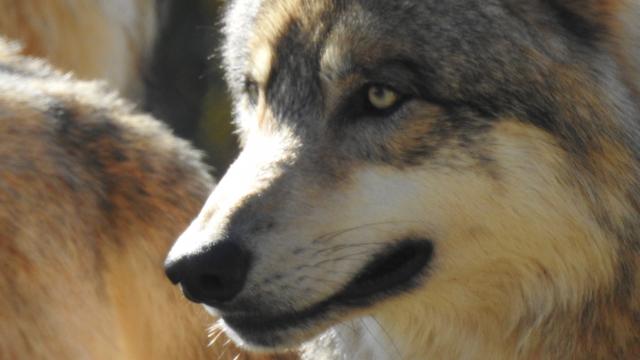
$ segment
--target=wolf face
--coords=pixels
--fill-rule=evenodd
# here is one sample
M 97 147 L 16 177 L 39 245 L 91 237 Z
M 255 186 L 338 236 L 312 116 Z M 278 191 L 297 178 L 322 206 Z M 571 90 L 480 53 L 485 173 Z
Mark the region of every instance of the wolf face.
M 579 351 L 607 350 L 638 339 L 638 323 L 606 313 L 613 302 L 621 314 L 636 306 L 622 295 L 633 291 L 636 255 L 637 207 L 637 111 L 634 88 L 625 73 L 625 52 L 613 47 L 620 2 L 595 0 L 579 6 L 570 1 L 374 1 L 273 1 L 239 0 L 232 3 L 227 14 L 225 58 L 229 85 L 236 103 L 236 121 L 243 149 L 192 225 L 177 242 L 167 259 L 167 272 L 189 298 L 220 314 L 229 333 L 241 344 L 260 349 L 292 348 L 343 322 L 359 327 L 358 318 L 374 319 L 402 356 L 493 354 L 499 357 L 575 354 Z M 588 346 L 581 343 L 604 321 L 611 332 L 632 328 L 633 332 Z

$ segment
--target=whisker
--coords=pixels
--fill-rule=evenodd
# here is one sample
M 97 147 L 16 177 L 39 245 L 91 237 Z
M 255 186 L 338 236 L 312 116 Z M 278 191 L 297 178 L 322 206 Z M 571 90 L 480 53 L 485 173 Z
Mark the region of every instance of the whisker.
M 362 325 L 369 334 L 381 348 L 385 350 L 386 353 L 387 351 L 387 347 L 383 345 L 380 341 L 377 336 L 374 335 L 374 334 L 367 325 L 364 319 L 360 319 L 360 321 Z M 389 354 L 389 353 L 387 354 L 392 356 L 390 357 L 393 358 L 393 354 Z
M 336 265 L 337 262 L 342 263 L 353 261 L 358 261 L 356 262 L 361 263 L 370 258 L 369 256 L 354 256 L 350 257 L 341 259 L 329 259 L 321 261 L 315 264 L 301 267 L 302 269 L 307 268 L 319 268 L 325 271 L 334 271 L 333 269 L 325 267 L 325 265 Z
M 224 333 L 225 332 L 221 329 L 219 329 L 219 331 L 215 336 L 209 343 L 209 347 L 213 347 L 216 342 Z
M 314 255 L 318 255 L 327 252 L 336 252 L 344 249 L 357 248 L 371 246 L 371 247 L 376 246 L 389 244 L 386 242 L 373 242 L 371 243 L 364 243 L 346 244 L 338 245 L 331 247 L 319 250 L 314 253 Z
M 225 355 L 229 352 L 230 347 L 226 346 L 229 343 L 227 342 L 223 344 L 223 347 L 224 351 L 218 355 L 218 360 L 220 360 L 224 359 Z
M 399 356 L 402 358 L 402 353 L 399 348 L 394 341 L 394 340 L 385 328 L 383 327 L 375 316 L 371 315 L 370 317 L 377 325 L 383 332 L 388 339 L 391 344 L 395 349 Z
M 304 278 L 305 278 L 316 281 L 322 283 L 328 283 L 337 284 L 341 286 L 344 285 L 342 282 L 335 280 L 330 280 L 322 278 L 315 277 L 309 276 L 304 276 Z
M 383 222 L 379 222 L 363 224 L 361 225 L 352 227 L 322 235 L 312 240 L 312 244 L 322 240 L 326 241 L 330 241 L 341 235 L 354 231 L 359 230 L 370 227 L 378 226 L 383 225 L 390 225 L 404 223 L 422 223 L 418 221 L 385 221 Z
M 363 256 L 372 254 L 371 251 L 361 251 L 363 252 L 358 252 L 350 254 L 335 258 L 326 259 L 310 265 L 303 266 L 303 268 L 309 267 L 313 268 L 317 267 L 326 263 L 335 262 L 339 262 L 349 260 L 355 260 Z

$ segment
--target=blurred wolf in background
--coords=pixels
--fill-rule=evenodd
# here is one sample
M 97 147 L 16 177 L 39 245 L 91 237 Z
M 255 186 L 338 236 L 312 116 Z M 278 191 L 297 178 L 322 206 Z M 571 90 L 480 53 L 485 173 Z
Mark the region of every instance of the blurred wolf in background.
M 0 0 L 0 34 L 23 43 L 25 54 L 46 58 L 59 69 L 72 72 L 79 78 L 87 80 L 94 79 L 105 79 L 111 86 L 132 99 L 141 99 L 143 88 L 142 72 L 151 53 L 168 0 Z
M 640 92 L 638 74 L 640 3 L 634 0 L 412 0 L 398 1 L 376 0 L 234 0 L 226 17 L 226 71 L 236 106 L 236 122 L 244 148 L 191 226 L 179 239 L 166 260 L 167 275 L 189 298 L 222 317 L 221 325 L 240 345 L 267 352 L 303 345 L 308 359 L 630 359 L 640 355 Z
M 213 183 L 196 152 L 185 142 L 177 139 L 158 121 L 134 111 L 131 105 L 96 83 L 75 81 L 48 67 L 44 61 L 17 56 L 14 49 L 0 38 L 0 309 L 0 359 L 62 359 L 179 358 L 176 349 L 191 342 L 189 356 L 204 358 L 206 339 L 202 318 L 176 301 L 177 296 L 163 284 L 160 269 L 162 255 L 174 237 L 184 228 L 202 203 Z
M 148 113 L 168 124 L 177 135 L 190 140 L 207 152 L 207 163 L 214 165 L 214 172 L 225 170 L 236 153 L 235 139 L 231 135 L 232 129 L 228 123 L 229 104 L 217 60 L 210 58 L 211 49 L 216 48 L 220 38 L 212 25 L 216 14 L 222 6 L 221 1 L 199 0 L 188 1 L 168 0 L 0 0 L 0 34 L 23 44 L 25 54 L 46 58 L 59 69 L 84 80 L 101 79 Z
M 185 305 L 162 276 L 162 261 L 171 243 L 195 215 L 214 184 L 197 152 L 155 120 L 134 110 L 134 106 L 100 84 L 75 80 L 76 75 L 85 79 L 100 79 L 140 103 L 140 86 L 145 73 L 142 67 L 158 31 L 164 1 L 12 1 L 0 0 L 0 31 L 21 42 L 22 52 L 48 60 L 18 56 L 20 45 L 12 45 L 0 37 L 0 309 L 0 359 L 261 359 L 265 357 L 244 355 L 215 330 L 208 339 L 207 322 L 200 313 Z M 50 68 L 47 60 L 54 61 L 68 76 Z M 154 88 L 155 96 L 163 90 Z
M 0 359 L 264 359 L 240 353 L 217 331 L 213 345 L 207 337 L 207 321 L 200 312 L 185 303 L 164 278 L 162 262 L 172 242 L 196 214 L 214 185 L 201 160 L 201 156 L 184 141 L 177 139 L 161 122 L 134 110 L 132 105 L 97 83 L 78 81 L 50 68 L 43 60 L 16 55 L 17 48 L 0 38 L 0 310 Z

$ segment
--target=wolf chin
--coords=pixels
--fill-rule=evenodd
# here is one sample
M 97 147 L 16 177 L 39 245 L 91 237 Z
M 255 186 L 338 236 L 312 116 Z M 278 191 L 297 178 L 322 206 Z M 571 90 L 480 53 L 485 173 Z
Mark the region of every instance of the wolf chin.
M 238 344 L 262 352 L 301 347 L 309 359 L 452 359 L 457 358 L 500 359 L 632 358 L 640 352 L 640 176 L 640 89 L 638 85 L 638 1 L 504 0 L 311 1 L 237 0 L 230 4 L 225 20 L 227 80 L 235 101 L 235 120 L 243 149 L 196 219 L 171 250 L 165 266 L 170 280 L 181 285 L 184 295 L 222 317 L 222 326 Z

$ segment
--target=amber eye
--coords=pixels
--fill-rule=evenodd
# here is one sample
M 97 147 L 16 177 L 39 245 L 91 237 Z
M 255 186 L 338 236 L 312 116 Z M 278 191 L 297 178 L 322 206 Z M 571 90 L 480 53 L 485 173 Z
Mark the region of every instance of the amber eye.
M 379 85 L 372 85 L 367 89 L 368 99 L 371 105 L 375 108 L 379 110 L 387 110 L 391 108 L 398 103 L 400 97 L 397 92 L 387 87 Z

